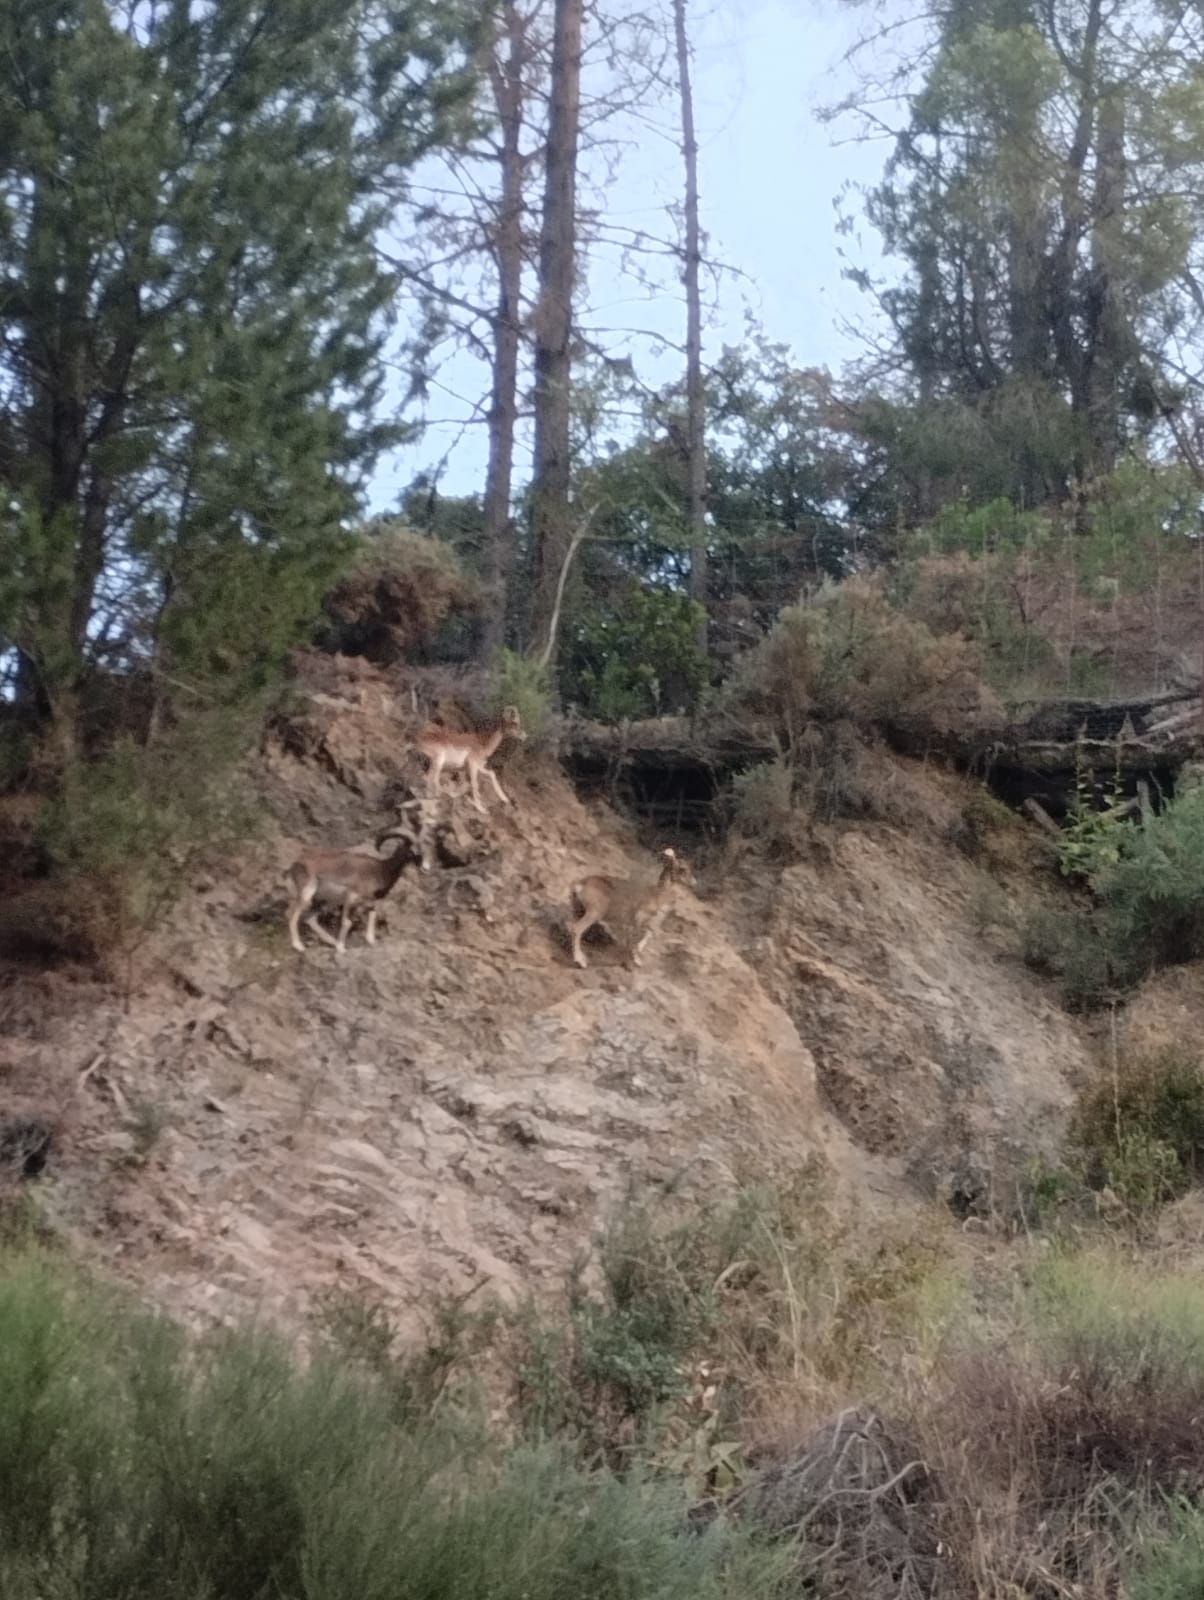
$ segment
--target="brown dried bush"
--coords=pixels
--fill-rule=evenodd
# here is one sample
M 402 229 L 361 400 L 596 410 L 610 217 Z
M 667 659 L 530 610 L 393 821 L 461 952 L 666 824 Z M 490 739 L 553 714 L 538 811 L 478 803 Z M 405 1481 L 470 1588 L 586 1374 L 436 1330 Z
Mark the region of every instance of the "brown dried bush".
M 1114 1252 L 1087 1251 L 1044 1259 L 1031 1271 L 1018 1321 L 968 1345 L 961 1340 L 938 1364 L 912 1414 L 917 1447 L 939 1487 L 937 1527 L 956 1595 L 1058 1597 L 1072 1594 L 1086 1600 L 1113 1600 L 1130 1557 L 1135 1530 L 1158 1531 L 1170 1500 L 1204 1494 L 1204 1453 L 1198 1440 L 1204 1401 L 1204 1298 L 1194 1275 L 1156 1272 Z
M 909 1431 L 870 1412 L 850 1408 L 816 1430 L 797 1451 L 770 1469 L 738 1496 L 738 1508 L 771 1534 L 792 1538 L 816 1593 L 825 1596 L 856 1596 L 860 1600 L 930 1600 L 948 1592 L 944 1569 L 948 1558 L 937 1533 L 937 1488 Z
M 378 524 L 365 538 L 358 561 L 327 596 L 323 607 L 332 624 L 325 642 L 329 648 L 382 665 L 467 653 L 467 641 L 453 637 L 458 627 L 462 634 L 470 634 L 482 615 L 483 595 L 479 582 L 463 568 L 453 549 L 437 540 L 395 525 Z
M 878 737 L 864 735 L 852 722 L 814 723 L 803 731 L 790 754 L 752 766 L 732 779 L 729 813 L 735 834 L 754 843 L 772 860 L 791 861 L 803 857 L 813 836 L 814 825 L 850 818 L 921 829 L 933 837 L 946 837 L 954 825 L 954 813 L 929 786 L 919 783 Z
M 771 718 L 791 749 L 809 723 L 849 722 L 862 729 L 907 736 L 911 740 L 949 733 L 993 728 L 1003 722 L 1003 706 L 980 678 L 976 656 L 965 640 L 949 635 L 940 637 L 890 604 L 879 581 L 857 577 L 783 611 L 772 632 L 742 661 L 728 692 L 732 710 Z
M 0 963 L 37 970 L 77 966 L 109 978 L 117 976 L 117 960 L 124 927 L 122 915 L 120 886 L 107 878 L 85 876 L 68 881 L 52 876 L 19 883 L 0 897 Z

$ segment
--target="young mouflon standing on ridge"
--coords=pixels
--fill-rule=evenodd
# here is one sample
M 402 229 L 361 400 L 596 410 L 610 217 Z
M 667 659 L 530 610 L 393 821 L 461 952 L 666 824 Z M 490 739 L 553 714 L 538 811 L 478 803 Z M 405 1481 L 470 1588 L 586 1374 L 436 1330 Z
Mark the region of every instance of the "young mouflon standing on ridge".
M 473 804 L 479 812 L 486 812 L 480 798 L 479 783 L 482 774 L 489 779 L 499 799 L 505 804 L 512 804 L 488 764 L 504 740 L 509 737 L 523 742 L 527 737 L 517 707 L 507 705 L 496 723 L 479 731 L 459 731 L 428 725 L 421 730 L 414 742 L 417 749 L 428 761 L 428 783 L 432 793 L 437 795 L 443 768 L 453 771 L 467 767 Z
M 594 925 L 601 925 L 624 947 L 633 966 L 640 966 L 640 955 L 666 914 L 674 888 L 688 880 L 690 873 L 687 863 L 670 848 L 661 853 L 661 870 L 656 880 L 618 879 L 603 875 L 590 875 L 571 885 L 570 898 L 576 919 L 569 928 L 574 963 L 583 969 L 587 966 L 582 941 L 584 934 Z

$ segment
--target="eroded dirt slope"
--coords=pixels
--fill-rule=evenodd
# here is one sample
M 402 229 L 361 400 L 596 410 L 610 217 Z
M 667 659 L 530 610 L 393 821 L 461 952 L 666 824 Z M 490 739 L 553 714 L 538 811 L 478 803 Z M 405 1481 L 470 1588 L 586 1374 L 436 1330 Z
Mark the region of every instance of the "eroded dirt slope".
M 568 885 L 585 870 L 629 871 L 651 860 L 613 814 L 583 807 L 552 764 L 521 753 L 503 772 L 515 808 L 464 823 L 473 858 L 460 868 L 406 875 L 375 950 L 355 939 L 343 962 L 320 944 L 298 957 L 285 942 L 278 875 L 301 839 L 360 844 L 385 822 L 411 715 L 408 698 L 375 672 L 332 664 L 266 745 L 257 779 L 280 830 L 262 850 L 194 885 L 157 942 L 131 1002 L 49 977 L 8 984 L 2 1081 L 11 1107 L 55 1099 L 70 1107 L 42 1201 L 58 1223 L 152 1298 L 197 1318 L 261 1311 L 298 1327 L 317 1293 L 335 1285 L 373 1295 L 410 1326 L 436 1294 L 487 1282 L 506 1295 L 553 1285 L 628 1185 L 709 1190 L 825 1159 L 834 1180 L 894 1205 L 911 1193 L 910 1181 L 964 1156 L 1051 1139 L 1085 1054 L 1070 1024 L 1015 962 L 988 952 L 970 924 L 971 873 L 938 844 L 871 829 L 844 832 L 827 861 L 774 874 L 759 866 L 717 868 L 681 899 L 640 971 L 628 972 L 600 945 L 588 973 L 573 969 L 558 933 Z

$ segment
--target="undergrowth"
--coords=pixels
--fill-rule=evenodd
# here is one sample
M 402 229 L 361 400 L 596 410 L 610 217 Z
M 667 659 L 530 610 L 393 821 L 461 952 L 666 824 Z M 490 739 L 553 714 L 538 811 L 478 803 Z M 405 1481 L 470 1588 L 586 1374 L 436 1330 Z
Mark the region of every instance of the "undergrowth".
M 1190 1578 L 1204 1468 L 1196 1421 L 1204 1409 L 1204 1289 L 1191 1271 L 1157 1273 L 1113 1240 L 1019 1255 L 1002 1273 L 992 1256 L 952 1258 L 935 1231 L 832 1218 L 810 1177 L 785 1193 L 751 1191 L 693 1212 L 678 1204 L 626 1205 L 567 1287 L 564 1304 L 503 1309 L 463 1297 L 434 1308 L 426 1341 L 407 1349 L 382 1311 L 338 1295 L 317 1308 L 318 1345 L 305 1365 L 263 1334 L 224 1332 L 198 1341 L 78 1278 L 27 1241 L 6 1244 L 0 1281 L 0 1589 L 15 1600 L 263 1600 L 441 1600 L 563 1600 L 754 1600 L 970 1600 L 970 1596 L 1115 1596 L 1122 1579 L 1153 1600 Z
M 150 929 L 189 887 L 199 868 L 223 852 L 243 846 L 258 833 L 261 814 L 239 768 L 260 712 L 257 706 L 215 708 L 179 717 L 151 744 L 122 735 L 100 754 L 75 760 L 60 775 L 53 791 L 40 805 L 32 838 L 49 872 L 20 882 L 0 902 L 0 949 L 19 958 L 26 952 L 50 965 L 64 956 L 82 958 L 118 978 Z
M 1100 813 L 1083 806 L 1074 814 L 1070 834 L 1055 843 L 1063 871 L 1084 881 L 1087 898 L 1058 912 L 1044 907 L 1034 915 L 1025 933 L 1025 956 L 1030 965 L 1058 975 L 1070 1006 L 1089 1010 L 1124 992 L 1157 967 L 1194 960 L 1204 952 L 1204 788 L 1189 788 L 1138 827 L 1113 804 Z
M 1065 1152 L 1059 1162 L 1033 1164 L 1027 1186 L 1033 1220 L 1044 1226 L 1081 1213 L 1088 1198 L 1140 1226 L 1204 1177 L 1204 1064 L 1199 1055 L 1184 1047 L 1171 1047 L 1146 1053 L 1115 1054 L 1081 1092 L 1070 1125 Z
M 586 1466 L 562 1444 L 465 1437 L 435 1416 L 405 1419 L 383 1401 L 379 1379 L 320 1353 L 304 1367 L 262 1334 L 224 1334 L 191 1346 L 180 1332 L 83 1284 L 34 1253 L 6 1259 L 0 1289 L 0 1589 L 8 1600 L 262 1600 L 267 1594 L 297 1600 L 560 1600 L 578 1594 L 597 1600 L 713 1600 L 783 1595 L 790 1552 L 759 1544 L 751 1531 L 722 1520 L 701 1531 L 688 1528 L 681 1485 Z

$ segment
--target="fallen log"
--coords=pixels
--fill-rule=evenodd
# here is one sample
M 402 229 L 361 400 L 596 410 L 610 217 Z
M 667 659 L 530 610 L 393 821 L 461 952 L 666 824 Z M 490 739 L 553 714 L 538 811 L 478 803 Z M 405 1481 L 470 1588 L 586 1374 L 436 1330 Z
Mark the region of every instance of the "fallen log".
M 1061 831 L 1058 825 L 1040 803 L 1032 796 L 1022 802 L 1021 810 L 1045 832 L 1053 837 L 1058 837 Z
M 1201 717 L 1201 706 L 1197 703 L 1185 710 L 1145 727 L 1143 737 L 1149 739 L 1188 726 L 1193 720 Z

